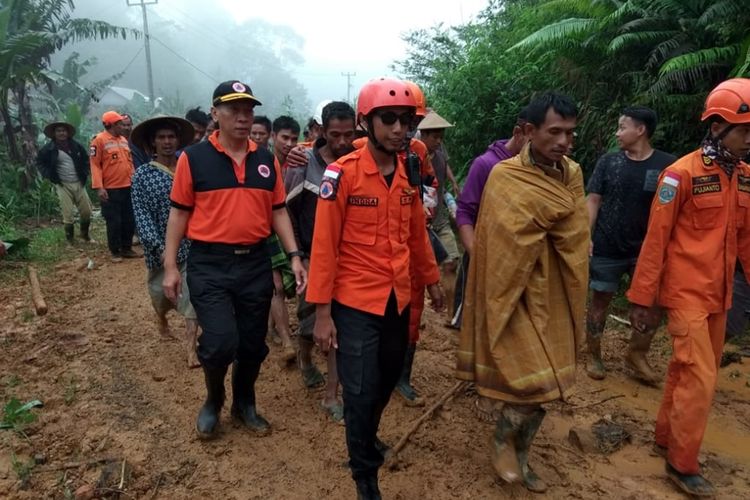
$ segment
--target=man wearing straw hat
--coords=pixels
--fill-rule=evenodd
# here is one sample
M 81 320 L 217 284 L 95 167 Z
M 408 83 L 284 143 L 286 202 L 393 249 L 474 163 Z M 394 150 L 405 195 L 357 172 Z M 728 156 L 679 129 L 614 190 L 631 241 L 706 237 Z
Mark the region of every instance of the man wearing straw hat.
M 166 243 L 166 232 L 170 209 L 170 197 L 177 161 L 176 152 L 191 143 L 195 132 L 189 121 L 177 117 L 161 116 L 141 122 L 131 133 L 131 141 L 153 159 L 137 170 L 132 179 L 132 202 L 136 225 L 144 252 L 148 274 L 147 280 L 149 293 L 157 318 L 159 333 L 165 337 L 170 337 L 166 313 L 173 308 L 186 319 L 186 350 L 188 367 L 200 367 L 195 351 L 198 326 L 196 313 L 191 305 L 185 275 L 189 243 L 185 238 L 181 241 L 178 251 L 178 263 L 183 281 L 182 286 L 183 293 L 175 303 L 166 298 L 162 285 L 164 276 L 163 255 Z
M 55 185 L 60 204 L 67 242 L 74 243 L 74 208 L 77 208 L 80 216 L 81 236 L 84 241 L 90 242 L 89 229 L 92 210 L 91 203 L 85 188 L 85 184 L 90 171 L 87 151 L 82 145 L 73 139 L 76 131 L 71 123 L 61 122 L 54 122 L 47 125 L 43 131 L 50 140 L 38 153 L 36 160 L 40 173 Z

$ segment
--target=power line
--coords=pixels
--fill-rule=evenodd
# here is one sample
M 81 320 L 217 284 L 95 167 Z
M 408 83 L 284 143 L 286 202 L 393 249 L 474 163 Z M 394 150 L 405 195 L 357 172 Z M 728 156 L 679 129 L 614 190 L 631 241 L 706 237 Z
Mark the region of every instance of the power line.
M 163 42 L 155 37 L 151 38 L 158 43 L 170 52 L 175 56 L 190 66 L 195 70 L 212 81 L 214 83 L 218 83 L 217 79 L 213 76 L 199 68 L 184 57 L 168 46 Z

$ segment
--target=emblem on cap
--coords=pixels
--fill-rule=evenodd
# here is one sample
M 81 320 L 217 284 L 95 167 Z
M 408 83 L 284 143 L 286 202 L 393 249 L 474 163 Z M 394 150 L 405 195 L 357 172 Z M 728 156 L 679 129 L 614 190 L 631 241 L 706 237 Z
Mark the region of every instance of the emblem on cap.
M 240 82 L 234 82 L 232 85 L 233 90 L 237 92 L 246 92 L 247 90 L 245 86 Z
M 265 178 L 269 177 L 271 173 L 270 169 L 267 165 L 263 164 L 262 164 L 258 166 L 258 171 L 261 176 Z

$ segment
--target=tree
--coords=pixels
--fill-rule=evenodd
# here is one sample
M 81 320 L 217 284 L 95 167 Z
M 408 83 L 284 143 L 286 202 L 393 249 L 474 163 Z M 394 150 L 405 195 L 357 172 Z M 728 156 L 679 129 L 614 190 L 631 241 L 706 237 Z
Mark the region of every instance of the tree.
M 75 7 L 73 0 L 3 0 L 0 4 L 0 72 L 0 114 L 4 123 L 4 132 L 10 159 L 17 162 L 23 161 L 25 166 L 23 187 L 28 189 L 36 175 L 35 163 L 37 130 L 33 120 L 30 102 L 30 91 L 35 86 L 51 84 L 53 75 L 49 66 L 51 56 L 65 45 L 82 40 L 104 39 L 114 37 L 124 38 L 129 34 L 137 37 L 138 31 L 117 27 L 100 21 L 72 18 L 72 12 Z M 19 150 L 17 134 L 20 135 L 21 145 Z

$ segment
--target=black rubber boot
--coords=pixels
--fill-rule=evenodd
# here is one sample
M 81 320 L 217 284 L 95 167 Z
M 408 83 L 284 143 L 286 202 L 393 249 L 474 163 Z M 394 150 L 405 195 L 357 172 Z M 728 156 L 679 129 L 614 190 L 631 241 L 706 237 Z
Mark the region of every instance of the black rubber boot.
M 260 371 L 260 363 L 250 363 L 246 361 L 235 361 L 233 365 L 232 377 L 233 399 L 231 411 L 232 416 L 253 432 L 259 435 L 268 435 L 271 431 L 271 427 L 268 421 L 258 414 L 255 405 L 255 396 L 254 385 Z
M 81 237 L 84 241 L 88 242 L 92 242 L 89 234 L 90 225 L 90 221 L 84 221 L 82 220 L 80 224 L 80 229 Z
M 669 478 L 683 491 L 689 495 L 700 497 L 713 497 L 716 493 L 714 486 L 700 474 L 682 474 L 667 462 L 666 465 L 666 472 Z
M 377 475 L 373 475 L 369 476 L 362 476 L 355 479 L 357 495 L 357 500 L 382 500 L 378 485 Z
M 224 403 L 225 398 L 224 379 L 227 371 L 227 367 L 219 368 L 210 368 L 203 365 L 207 395 L 206 401 L 199 412 L 196 427 L 199 438 L 204 439 L 210 439 L 215 437 L 219 420 L 219 416 Z
M 403 368 L 398 382 L 395 388 L 399 395 L 404 399 L 407 406 L 423 406 L 424 402 L 412 385 L 410 381 L 416 348 L 416 344 L 409 344 L 406 350 Z
M 515 439 L 516 452 L 524 484 L 528 490 L 539 493 L 543 493 L 547 490 L 547 486 L 528 465 L 528 457 L 530 448 L 535 436 L 537 433 L 546 414 L 544 409 L 540 408 L 529 415 L 523 422 Z
M 74 225 L 72 224 L 65 224 L 64 227 L 65 235 L 67 242 L 72 244 L 74 241 Z

